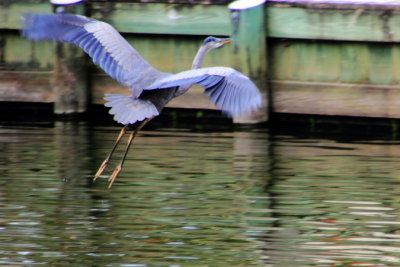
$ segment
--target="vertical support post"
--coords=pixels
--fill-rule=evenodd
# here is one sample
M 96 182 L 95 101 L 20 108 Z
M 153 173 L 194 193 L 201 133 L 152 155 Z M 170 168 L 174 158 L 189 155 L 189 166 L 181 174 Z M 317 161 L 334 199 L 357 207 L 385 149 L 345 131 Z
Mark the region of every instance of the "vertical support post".
M 241 0 L 230 3 L 231 14 L 232 32 L 231 36 L 233 40 L 233 54 L 234 58 L 233 63 L 235 68 L 247 75 L 257 86 L 261 91 L 263 99 L 263 104 L 261 109 L 253 114 L 244 116 L 239 118 L 234 118 L 234 123 L 253 123 L 264 122 L 268 120 L 269 101 L 269 97 L 267 81 L 267 50 L 265 20 L 264 4 L 265 0 Z
M 55 59 L 52 83 L 55 102 L 54 103 L 54 114 L 73 114 L 85 112 L 87 110 L 88 96 L 88 91 L 86 71 L 86 58 L 82 49 L 74 45 L 66 43 L 57 43 L 55 50 Z M 56 13 L 61 13 L 61 12 L 77 14 L 84 14 L 85 9 L 83 3 L 73 5 L 59 6 L 55 5 L 54 8 Z
M 4 35 L 0 35 L 0 67 L 4 62 L 4 44 L 5 40 Z

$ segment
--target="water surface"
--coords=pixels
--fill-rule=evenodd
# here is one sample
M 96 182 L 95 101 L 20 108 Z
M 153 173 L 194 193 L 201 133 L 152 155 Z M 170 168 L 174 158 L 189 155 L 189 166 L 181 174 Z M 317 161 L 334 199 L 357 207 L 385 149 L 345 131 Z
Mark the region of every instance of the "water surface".
M 272 134 L 265 130 L 203 132 L 172 128 L 142 131 L 129 154 L 123 171 L 111 190 L 107 190 L 107 178 L 122 152 L 120 148 L 106 173 L 93 185 L 92 177 L 111 147 L 119 129 L 112 127 L 89 126 L 82 122 L 58 122 L 52 127 L 0 126 L 0 266 L 262 266 L 396 266 L 400 264 L 399 168 L 400 143 L 395 140 L 379 140 L 342 142 L 319 138 L 300 138 L 292 135 Z

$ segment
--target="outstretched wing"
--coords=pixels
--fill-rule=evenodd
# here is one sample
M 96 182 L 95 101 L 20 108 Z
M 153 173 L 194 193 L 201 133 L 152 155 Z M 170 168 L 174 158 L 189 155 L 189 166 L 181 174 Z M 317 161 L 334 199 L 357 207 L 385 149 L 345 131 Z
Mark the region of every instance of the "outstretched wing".
M 250 79 L 241 73 L 231 68 L 223 67 L 212 67 L 208 68 L 203 68 L 186 71 L 161 79 L 157 81 L 143 90 L 164 89 L 174 87 L 179 87 L 180 94 L 187 90 L 194 84 L 198 84 L 206 88 L 204 92 L 216 106 L 231 115 L 236 116 L 240 116 L 253 111 L 260 107 L 262 102 L 262 98 L 258 89 Z
M 28 14 L 24 16 L 23 35 L 32 40 L 52 40 L 72 43 L 82 48 L 93 60 L 95 64 L 99 64 L 104 71 L 122 84 L 130 87 L 134 97 L 138 97 L 142 91 L 142 88 L 147 86 L 157 79 L 165 75 L 152 67 L 111 25 L 100 21 L 82 16 L 67 14 Z

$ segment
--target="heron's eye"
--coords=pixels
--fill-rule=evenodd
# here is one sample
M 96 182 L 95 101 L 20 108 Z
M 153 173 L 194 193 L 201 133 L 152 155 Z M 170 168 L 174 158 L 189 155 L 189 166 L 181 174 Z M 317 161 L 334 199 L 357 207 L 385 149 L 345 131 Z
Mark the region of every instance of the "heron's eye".
M 208 37 L 203 41 L 203 45 L 208 43 L 211 42 L 216 41 L 216 38 L 214 37 Z

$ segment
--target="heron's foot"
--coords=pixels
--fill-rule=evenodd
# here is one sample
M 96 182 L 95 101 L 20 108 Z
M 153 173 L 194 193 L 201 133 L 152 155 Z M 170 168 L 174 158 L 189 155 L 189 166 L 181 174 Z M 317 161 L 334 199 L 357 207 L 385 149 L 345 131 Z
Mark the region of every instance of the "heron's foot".
M 109 179 L 109 184 L 108 188 L 110 189 L 118 176 L 122 169 L 122 166 L 120 165 L 118 165 L 114 170 Z
M 103 172 L 107 166 L 109 162 L 109 159 L 104 160 L 103 162 L 96 173 L 93 179 L 93 182 L 95 182 Z

